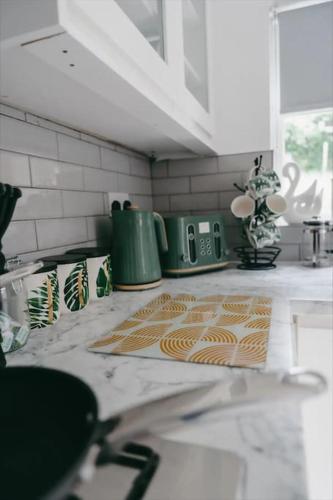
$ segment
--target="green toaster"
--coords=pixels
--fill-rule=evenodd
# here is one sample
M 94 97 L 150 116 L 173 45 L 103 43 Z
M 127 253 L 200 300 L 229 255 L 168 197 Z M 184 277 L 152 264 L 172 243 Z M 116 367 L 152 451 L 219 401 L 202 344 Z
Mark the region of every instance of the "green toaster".
M 162 272 L 167 275 L 179 276 L 207 271 L 224 267 L 227 263 L 227 257 L 229 253 L 226 244 L 223 216 L 218 213 L 214 214 L 202 215 L 172 216 L 164 217 L 166 231 L 168 244 L 168 250 L 160 254 L 161 258 Z

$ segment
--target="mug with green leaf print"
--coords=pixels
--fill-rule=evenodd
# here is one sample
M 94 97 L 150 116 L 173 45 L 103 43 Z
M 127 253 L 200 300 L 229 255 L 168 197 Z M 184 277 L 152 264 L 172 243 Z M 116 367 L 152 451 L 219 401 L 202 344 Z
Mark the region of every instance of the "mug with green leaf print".
M 89 289 L 87 263 L 86 258 L 82 255 L 66 254 L 62 255 L 50 256 L 42 259 L 45 262 L 56 262 L 58 266 L 59 295 L 60 314 L 78 311 L 84 308 L 89 303 Z
M 57 264 L 54 262 L 47 262 L 43 267 L 24 279 L 24 282 L 27 293 L 27 300 L 26 302 L 30 329 L 36 329 L 45 327 L 53 324 L 58 320 L 60 315 L 59 306 L 59 286 L 57 268 Z
M 68 251 L 67 254 L 80 254 L 85 256 L 87 260 L 88 277 L 89 287 L 89 299 L 92 301 L 109 295 L 112 291 L 112 272 L 110 255 L 108 249 L 101 247 L 84 247 L 73 249 Z
M 262 222 L 261 216 L 253 217 L 249 225 L 246 229 L 247 236 L 250 243 L 253 248 L 258 249 L 273 245 L 273 244 L 278 242 L 281 238 L 281 234 L 279 229 L 273 222 L 269 222 L 258 224 L 258 218 Z
M 250 175 L 248 182 L 248 193 L 256 200 L 275 193 L 281 189 L 281 183 L 279 178 L 277 174 L 272 170 L 263 170 L 259 175 L 255 176 L 255 168 L 251 170 Z

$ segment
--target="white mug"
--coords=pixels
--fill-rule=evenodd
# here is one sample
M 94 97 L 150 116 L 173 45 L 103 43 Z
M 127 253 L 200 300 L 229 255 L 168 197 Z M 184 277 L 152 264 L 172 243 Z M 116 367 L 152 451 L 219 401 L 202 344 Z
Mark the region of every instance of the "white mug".
M 286 199 L 282 196 L 277 194 L 273 194 L 268 196 L 262 203 L 259 207 L 258 214 L 262 216 L 267 222 L 273 221 L 282 215 L 287 209 L 287 203 Z
M 255 209 L 255 202 L 250 196 L 246 195 L 242 195 L 237 197 L 232 201 L 231 206 L 231 210 L 234 216 L 240 218 L 245 218 L 250 216 L 254 213 Z

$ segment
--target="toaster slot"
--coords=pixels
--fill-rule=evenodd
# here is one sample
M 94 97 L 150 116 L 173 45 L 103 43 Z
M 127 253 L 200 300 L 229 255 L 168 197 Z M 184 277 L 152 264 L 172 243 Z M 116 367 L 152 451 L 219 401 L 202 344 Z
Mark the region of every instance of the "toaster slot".
M 214 246 L 216 259 L 220 260 L 222 255 L 221 235 L 221 228 L 219 223 L 215 221 L 214 226 Z
M 191 224 L 187 226 L 187 237 L 188 241 L 189 257 L 190 263 L 193 264 L 196 262 L 197 258 L 196 254 L 195 235 L 195 229 L 193 224 Z

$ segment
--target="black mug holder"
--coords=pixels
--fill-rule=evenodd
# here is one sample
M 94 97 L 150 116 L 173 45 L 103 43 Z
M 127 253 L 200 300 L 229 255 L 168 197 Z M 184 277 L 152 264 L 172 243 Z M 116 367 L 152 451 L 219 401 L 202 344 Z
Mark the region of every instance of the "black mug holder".
M 241 262 L 237 267 L 243 270 L 266 270 L 275 269 L 276 265 L 274 262 L 280 253 L 282 249 L 276 246 L 268 246 L 261 249 L 256 249 L 251 246 L 247 246 L 242 246 L 234 247 L 235 254 L 240 258 Z M 262 154 L 260 157 L 255 159 L 255 176 L 258 176 L 262 165 Z M 246 188 L 241 188 L 237 183 L 233 183 L 235 187 L 244 194 L 246 192 Z M 257 215 L 258 207 L 258 200 L 255 200 L 255 210 L 254 215 Z
M 282 250 L 278 247 L 272 246 L 266 247 L 262 249 L 255 249 L 250 246 L 240 246 L 234 248 L 236 255 L 240 258 L 241 262 L 237 267 L 244 270 L 268 270 L 276 268 L 276 264 L 274 262 Z

